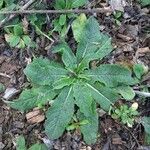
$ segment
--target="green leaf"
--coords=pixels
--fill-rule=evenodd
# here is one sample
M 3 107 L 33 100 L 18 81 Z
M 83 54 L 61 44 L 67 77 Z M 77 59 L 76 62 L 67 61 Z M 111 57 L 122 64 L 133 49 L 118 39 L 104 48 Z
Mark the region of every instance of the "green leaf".
M 12 5 L 15 1 L 16 0 L 4 0 L 7 5 L 8 6 Z
M 31 42 L 31 40 L 29 36 L 27 35 L 25 35 L 22 37 L 25 44 L 25 45 L 30 46 Z
M 0 84 L 0 93 L 4 92 L 5 91 L 5 87 L 1 82 Z
M 47 150 L 49 149 L 45 146 L 47 145 L 37 143 L 37 144 L 32 145 L 28 150 Z
M 109 96 L 107 97 L 100 91 L 93 86 L 87 83 L 86 84 L 89 88 L 91 91 L 92 96 L 96 101 L 99 105 L 100 103 L 101 108 L 105 110 L 105 111 L 109 111 L 111 105 L 114 105 L 114 98 L 112 97 L 111 99 Z
M 94 69 L 86 71 L 85 73 L 87 76 L 88 77 L 94 81 L 98 81 L 105 84 L 106 86 L 111 87 L 115 87 L 121 84 L 130 85 L 132 85 L 136 83 L 136 82 L 131 76 L 131 72 L 127 69 L 121 66 L 117 65 L 103 64 L 105 65 L 100 65 L 100 66 Z
M 20 41 L 20 37 L 18 36 L 13 35 L 9 34 L 10 35 L 5 35 L 5 38 L 7 42 L 8 42 L 11 47 L 13 47 L 17 46 Z
M 71 8 L 77 8 L 84 5 L 89 1 L 87 0 L 73 0 Z
M 83 134 L 84 139 L 87 144 L 91 144 L 95 143 L 97 139 L 98 127 L 98 115 L 96 111 L 96 105 L 93 101 L 93 111 L 89 117 L 85 117 L 86 120 L 88 120 L 88 123 L 80 126 L 81 131 Z M 84 119 L 83 117 L 82 120 Z
M 26 150 L 25 141 L 24 137 L 22 135 L 18 137 L 16 141 L 16 150 Z
M 83 38 L 81 36 L 84 28 L 86 24 L 87 20 L 86 15 L 85 14 L 81 14 L 81 15 L 77 17 L 77 19 L 73 21 L 72 26 L 73 33 L 74 37 L 77 42 L 81 42 L 79 41 Z
M 145 132 L 148 134 L 150 134 L 150 117 L 142 117 L 141 122 L 144 127 Z
M 138 79 L 141 79 L 142 75 L 145 73 L 144 66 L 141 64 L 136 64 L 133 66 L 133 70 L 135 74 Z
M 145 133 L 144 138 L 144 145 L 150 145 L 150 134 Z
M 18 43 L 17 48 L 23 49 L 24 47 L 25 49 L 25 44 L 23 40 L 21 39 L 20 38 L 19 45 Z
M 75 129 L 79 126 L 75 124 L 72 124 L 68 126 L 67 125 L 66 130 L 70 131 Z
M 70 86 L 74 81 L 74 78 L 67 77 L 63 77 L 65 78 L 62 78 L 54 82 L 53 85 L 54 89 L 61 89 L 66 86 Z
M 68 73 L 68 71 L 64 69 L 59 65 L 57 63 L 51 62 L 47 59 L 39 58 L 35 58 L 31 64 L 27 65 L 26 69 L 24 71 L 25 75 L 34 83 L 40 85 L 51 85 L 54 81 L 58 80 L 63 77 L 65 77 Z
M 23 33 L 23 29 L 21 25 L 15 25 L 14 28 L 14 34 L 17 36 L 21 36 Z
M 64 9 L 66 5 L 65 0 L 55 0 L 55 7 L 54 5 L 55 9 Z
M 50 139 L 56 139 L 61 136 L 71 119 L 74 113 L 74 103 L 73 92 L 72 87 L 67 87 L 63 89 L 59 95 L 55 100 L 53 104 L 49 109 L 47 112 L 46 117 L 47 115 L 47 119 L 45 123 L 45 131 L 47 135 L 48 135 Z
M 0 10 L 2 8 L 4 1 L 2 0 L 0 2 Z
M 82 68 L 86 68 L 89 66 L 89 62 L 92 60 L 97 59 L 101 59 L 107 55 L 112 51 L 111 40 L 112 39 L 108 36 L 104 34 L 99 31 L 99 25 L 96 19 L 92 17 L 88 19 L 86 24 L 83 30 L 81 37 L 81 39 L 78 45 L 77 52 L 77 59 L 80 66 L 81 64 Z
M 150 4 L 150 0 L 139 0 L 139 2 L 140 2 L 142 6 L 149 6 Z
M 92 104 L 93 100 L 90 90 L 85 83 L 83 83 L 79 82 L 79 83 L 74 84 L 73 88 L 75 100 L 76 105 L 79 107 L 81 112 L 87 117 L 89 117 L 91 114 L 93 110 L 92 109 Z
M 62 15 L 64 14 L 60 15 L 59 19 L 59 23 L 61 26 L 65 25 L 66 21 L 66 15 Z
M 67 44 L 68 43 L 61 43 L 57 45 L 53 48 L 53 52 L 55 53 L 60 52 L 62 53 L 62 60 L 64 63 L 66 67 L 67 68 L 71 70 L 74 70 L 77 66 L 77 62 L 76 58 L 74 54 L 70 48 Z
M 117 92 L 122 95 L 123 98 L 127 100 L 131 100 L 135 97 L 135 93 L 133 89 L 129 86 L 128 86 L 122 85 L 124 86 L 120 86 L 114 89 L 116 89 L 116 93 Z
M 94 83 L 94 86 L 97 90 L 98 88 L 98 91 L 108 99 L 110 99 L 112 103 L 113 102 L 114 103 L 121 98 L 119 94 L 113 89 L 102 85 L 100 83 L 96 83 L 95 85 Z
M 51 86 L 42 86 L 38 88 L 34 88 L 34 86 L 32 89 L 26 90 L 23 91 L 20 96 L 17 100 L 10 103 L 9 104 L 11 107 L 17 109 L 21 111 L 25 111 L 35 107 L 39 105 L 39 104 L 43 105 L 47 103 L 49 101 L 53 99 L 56 95 L 56 94 L 52 88 Z

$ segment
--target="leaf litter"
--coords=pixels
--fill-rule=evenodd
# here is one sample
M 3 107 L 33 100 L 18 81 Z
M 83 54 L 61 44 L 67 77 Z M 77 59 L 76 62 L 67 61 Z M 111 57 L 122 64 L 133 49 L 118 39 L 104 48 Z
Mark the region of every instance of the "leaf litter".
M 107 59 L 102 60 L 104 63 L 109 62 L 118 63 L 129 66 L 135 64 L 133 63 L 139 62 L 147 66 L 150 66 L 149 43 L 145 41 L 149 39 L 144 31 L 147 26 L 144 22 L 148 19 L 146 17 L 142 19 L 142 13 L 137 13 L 134 7 L 128 5 L 128 9 L 125 9 L 125 13 L 128 14 L 128 18 L 124 17 L 121 21 L 121 25 L 119 28 L 115 23 L 111 13 L 111 15 L 106 16 L 102 14 L 98 14 L 97 17 L 100 23 L 105 27 L 103 31 L 109 33 L 113 37 L 113 41 L 116 49 Z M 95 150 L 102 149 L 138 149 L 136 141 L 133 139 L 136 138 L 141 145 L 144 145 L 143 132 L 138 124 L 133 129 L 129 129 L 132 133 L 132 135 L 127 131 L 119 124 L 110 118 L 108 115 L 104 114 L 100 121 L 102 125 L 101 130 L 102 131 L 101 135 L 103 139 L 99 138 L 96 144 L 91 146 L 86 145 L 83 141 L 80 134 L 76 130 L 75 134 L 74 132 L 65 133 L 60 139 L 47 142 L 55 149 L 76 149 L 74 150 L 83 149 L 91 149 Z M 1 114 L 0 121 L 0 128 L 2 128 L 2 138 L 0 135 L 0 146 L 4 148 L 4 150 L 15 149 L 13 144 L 13 140 L 17 135 L 24 134 L 28 144 L 30 144 L 39 141 L 48 141 L 49 139 L 44 135 L 42 124 L 35 120 L 33 124 L 31 124 L 25 119 L 30 120 L 24 116 L 28 114 L 23 114 L 17 111 L 13 110 L 8 107 L 0 100 L 0 110 Z M 19 53 L 17 49 L 9 50 L 8 49 L 7 45 L 3 45 L 1 42 L 2 47 L 0 52 L 1 58 L 6 60 L 6 54 L 9 61 L 4 61 L 0 67 L 0 72 L 5 73 L 11 76 L 11 80 L 6 77 L 0 77 L 0 82 L 4 84 L 6 88 L 13 87 L 20 89 L 28 84 L 23 75 L 22 69 L 18 69 L 18 62 L 23 61 L 24 65 L 25 59 L 28 55 L 25 51 L 23 54 L 23 59 L 21 60 L 19 59 L 18 54 Z M 149 116 L 150 114 L 149 108 L 150 104 L 147 98 L 143 106 L 141 103 L 140 108 L 142 110 L 147 108 L 146 116 Z M 144 80 L 143 78 L 144 86 L 150 82 L 149 76 Z M 47 56 L 47 51 L 40 51 L 40 53 L 38 52 L 40 55 Z M 121 30 L 127 30 L 127 32 L 131 32 L 130 34 L 123 32 L 118 32 Z M 99 6 L 99 2 L 94 2 L 95 6 Z M 139 27 L 133 32 L 133 27 L 135 30 L 135 24 Z M 17 63 L 14 65 L 14 59 Z M 40 44 L 38 48 L 39 50 L 41 45 Z M 139 25 L 139 18 L 141 23 Z M 34 110 L 30 112 L 32 113 L 36 110 Z M 138 5 L 136 2 L 134 5 Z M 40 119 L 44 121 L 44 118 Z M 137 17 L 139 14 L 140 18 Z M 123 5 L 119 7 L 124 7 Z M 141 146 L 146 148 L 146 146 Z M 119 8 L 120 10 L 123 8 Z M 140 11 L 144 9 L 142 8 Z M 13 56 L 11 55 L 13 52 Z M 14 58 L 14 54 L 16 57 Z M 31 141 L 28 139 L 32 139 Z

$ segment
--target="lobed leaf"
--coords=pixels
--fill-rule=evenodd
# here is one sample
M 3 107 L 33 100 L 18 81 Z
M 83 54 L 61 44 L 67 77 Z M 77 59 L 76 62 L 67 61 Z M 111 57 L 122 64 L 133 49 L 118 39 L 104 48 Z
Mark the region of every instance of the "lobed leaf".
M 131 74 L 132 75 L 130 71 L 127 69 L 121 66 L 117 65 L 103 64 L 105 65 L 101 65 L 95 69 L 90 70 L 86 71 L 85 72 L 86 76 L 95 81 L 98 81 L 105 84 L 106 86 L 111 87 L 115 87 L 121 84 L 130 85 L 132 85 L 136 83 L 136 81 L 132 78 Z
M 56 139 L 60 137 L 64 131 L 71 119 L 74 113 L 74 103 L 73 92 L 72 87 L 65 87 L 61 92 L 59 95 L 55 100 L 53 104 L 49 109 L 47 112 L 46 117 L 47 115 L 47 119 L 45 123 L 45 131 L 48 136 L 52 139 Z
M 53 85 L 54 89 L 61 89 L 66 86 L 70 86 L 74 81 L 74 78 L 66 77 L 64 78 L 62 78 L 54 82 Z
M 78 45 L 77 52 L 77 54 L 76 54 L 79 65 L 82 65 L 84 69 L 88 67 L 90 61 L 96 59 L 101 59 L 107 55 L 112 51 L 111 40 L 112 39 L 108 36 L 104 34 L 99 31 L 99 25 L 96 19 L 92 17 L 88 19 L 86 24 L 83 30 L 82 29 L 82 34 L 80 39 L 81 39 Z
M 70 48 L 67 44 L 68 43 L 61 43 L 59 44 L 54 47 L 53 46 L 53 51 L 54 53 L 61 52 L 62 54 L 62 60 L 66 67 L 67 68 L 71 69 L 69 70 L 74 70 L 77 66 L 77 62 L 76 58 L 74 54 Z
M 91 144 L 95 143 L 97 139 L 98 127 L 98 115 L 96 111 L 96 103 L 93 102 L 93 113 L 92 111 L 90 116 L 85 118 L 87 121 L 88 119 L 88 123 L 86 124 L 84 124 L 80 126 L 81 131 L 83 134 L 84 139 L 87 144 Z
M 54 81 L 58 80 L 63 77 L 65 77 L 68 73 L 69 72 L 62 67 L 56 63 L 52 62 L 51 62 L 47 59 L 39 58 L 35 58 L 31 64 L 27 65 L 26 69 L 24 71 L 25 74 L 29 80 L 34 83 L 40 85 L 51 85 Z
M 133 89 L 129 86 L 123 85 L 124 86 L 120 86 L 116 88 L 115 88 L 117 93 L 121 94 L 123 98 L 127 100 L 131 100 L 135 97 L 135 93 Z
M 81 14 L 78 18 L 77 16 L 77 19 L 73 21 L 72 26 L 73 33 L 74 37 L 77 42 L 80 42 L 82 38 L 81 39 L 82 31 L 83 31 L 85 26 L 87 22 L 87 19 L 85 14 Z
M 26 90 L 23 91 L 20 96 L 19 99 L 16 100 L 9 104 L 11 107 L 17 109 L 21 111 L 25 111 L 35 107 L 39 105 L 37 104 L 41 104 L 43 105 L 47 103 L 49 101 L 53 99 L 56 95 L 56 94 L 52 88 L 51 86 L 42 86 L 38 88 L 34 88 L 34 86 L 32 89 Z
M 73 88 L 75 100 L 76 105 L 79 107 L 81 112 L 87 117 L 89 117 L 91 114 L 93 110 L 92 111 L 92 107 L 93 99 L 90 91 L 86 85 L 83 84 L 85 83 L 78 82 L 74 84 Z
M 93 86 L 87 83 L 86 84 L 89 88 L 91 91 L 92 96 L 99 105 L 100 103 L 101 108 L 102 108 L 107 111 L 109 111 L 111 105 L 114 105 L 114 98 L 110 98 L 109 96 L 107 97 L 100 91 Z
M 149 134 L 150 134 L 150 117 L 142 117 L 141 122 L 144 127 L 146 133 Z

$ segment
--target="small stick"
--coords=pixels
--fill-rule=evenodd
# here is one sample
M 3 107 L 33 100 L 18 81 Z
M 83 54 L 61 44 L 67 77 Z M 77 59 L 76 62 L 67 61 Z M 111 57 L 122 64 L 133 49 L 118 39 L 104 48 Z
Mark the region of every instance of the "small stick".
M 10 15 L 11 16 L 7 17 L 0 22 L 0 28 L 7 22 L 12 20 L 13 19 L 17 16 L 17 14 L 9 13 Z M 35 2 L 35 0 L 31 0 L 27 2 L 19 11 L 22 11 L 26 9 Z M 4 15 L 5 13 L 2 12 L 4 11 L 0 11 L 0 14 Z
M 105 7 L 107 8 L 101 8 L 85 9 L 75 9 L 59 10 L 24 10 L 20 9 L 22 10 L 10 11 L 1 11 L 0 14 L 6 15 L 13 14 L 59 14 L 74 13 L 105 13 L 112 12 L 112 8 L 111 10 L 110 7 Z
M 12 77 L 4 73 L 0 73 L 0 76 L 10 78 Z
M 127 130 L 131 135 L 134 139 L 138 146 L 139 148 L 140 146 L 140 145 L 137 139 L 131 131 L 125 126 L 122 127 Z
M 140 95 L 146 97 L 150 97 L 150 93 L 146 92 L 143 92 L 135 90 L 133 91 L 138 95 Z

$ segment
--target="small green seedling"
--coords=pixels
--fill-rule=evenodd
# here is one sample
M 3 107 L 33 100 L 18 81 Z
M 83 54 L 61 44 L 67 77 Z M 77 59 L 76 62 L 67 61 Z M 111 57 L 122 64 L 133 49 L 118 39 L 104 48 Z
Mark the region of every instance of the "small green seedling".
M 120 120 L 120 122 L 128 126 L 128 127 L 132 127 L 133 126 L 135 121 L 135 117 L 139 115 L 138 110 L 137 112 L 138 105 L 137 103 L 133 103 L 131 107 L 128 107 L 128 106 L 124 104 L 118 108 L 113 110 L 111 115 L 112 117 L 112 118 Z
M 62 36 L 60 37 L 64 37 L 65 36 L 67 32 L 68 20 L 77 16 L 74 14 L 63 14 L 61 15 L 57 18 L 53 20 L 53 24 L 54 28 L 50 33 L 51 34 L 55 31 L 59 33 Z M 55 4 L 54 7 L 56 10 L 67 9 L 72 9 L 77 8 L 86 4 L 87 4 L 88 0 L 79 0 L 81 1 L 77 0 L 55 0 Z
M 72 27 L 75 38 L 78 44 L 76 54 L 73 53 L 73 52 L 66 42 L 61 42 L 52 48 L 52 53 L 59 53 L 62 59 L 62 63 L 54 62 L 42 57 L 38 58 L 34 58 L 33 62 L 27 65 L 24 72 L 28 79 L 33 85 L 31 89 L 27 89 L 22 92 L 20 96 L 17 100 L 10 103 L 10 106 L 21 111 L 26 111 L 38 106 L 39 104 L 44 105 L 53 100 L 53 102 L 47 111 L 46 116 L 45 127 L 45 131 L 50 139 L 56 139 L 60 137 L 68 126 L 72 124 L 72 120 L 74 116 L 78 116 L 77 121 L 73 120 L 73 127 L 68 127 L 72 129 L 78 127 L 83 134 L 84 139 L 88 144 L 95 143 L 97 138 L 98 132 L 98 121 L 97 106 L 100 107 L 106 111 L 109 111 L 110 107 L 122 96 L 122 92 L 117 92 L 116 88 L 119 86 L 123 86 L 128 87 L 136 83 L 134 78 L 132 78 L 132 72 L 122 66 L 114 64 L 103 64 L 93 69 L 90 62 L 97 59 L 100 60 L 109 54 L 113 49 L 111 43 L 111 39 L 108 35 L 104 34 L 99 31 L 99 25 L 97 21 L 93 16 L 88 19 L 85 18 L 82 28 L 79 33 L 77 29 L 80 26 L 74 26 Z M 75 21 L 75 25 L 80 19 L 78 17 Z M 126 91 L 124 90 L 124 96 Z
M 16 141 L 16 150 L 48 150 L 48 149 L 45 144 L 43 144 L 37 143 L 33 145 L 29 148 L 26 147 L 25 143 L 25 139 L 22 135 L 18 137 Z
M 67 125 L 69 126 L 65 129 L 69 131 L 71 130 L 78 129 L 83 125 L 85 125 L 89 123 L 89 121 L 87 120 L 82 120 L 82 121 L 71 123 L 73 124 Z
M 116 25 L 119 26 L 121 25 L 121 21 L 120 21 L 122 17 L 123 13 L 120 11 L 115 11 L 113 15 L 115 20 Z
M 7 34 L 5 34 L 5 39 L 9 44 L 11 47 L 16 47 L 22 49 L 26 47 L 27 46 L 31 46 L 31 47 L 33 46 L 33 42 L 31 42 L 31 40 L 29 36 L 25 34 L 24 33 L 23 29 L 22 24 L 16 24 L 18 25 L 13 25 L 5 27 L 5 32 L 6 30 Z

